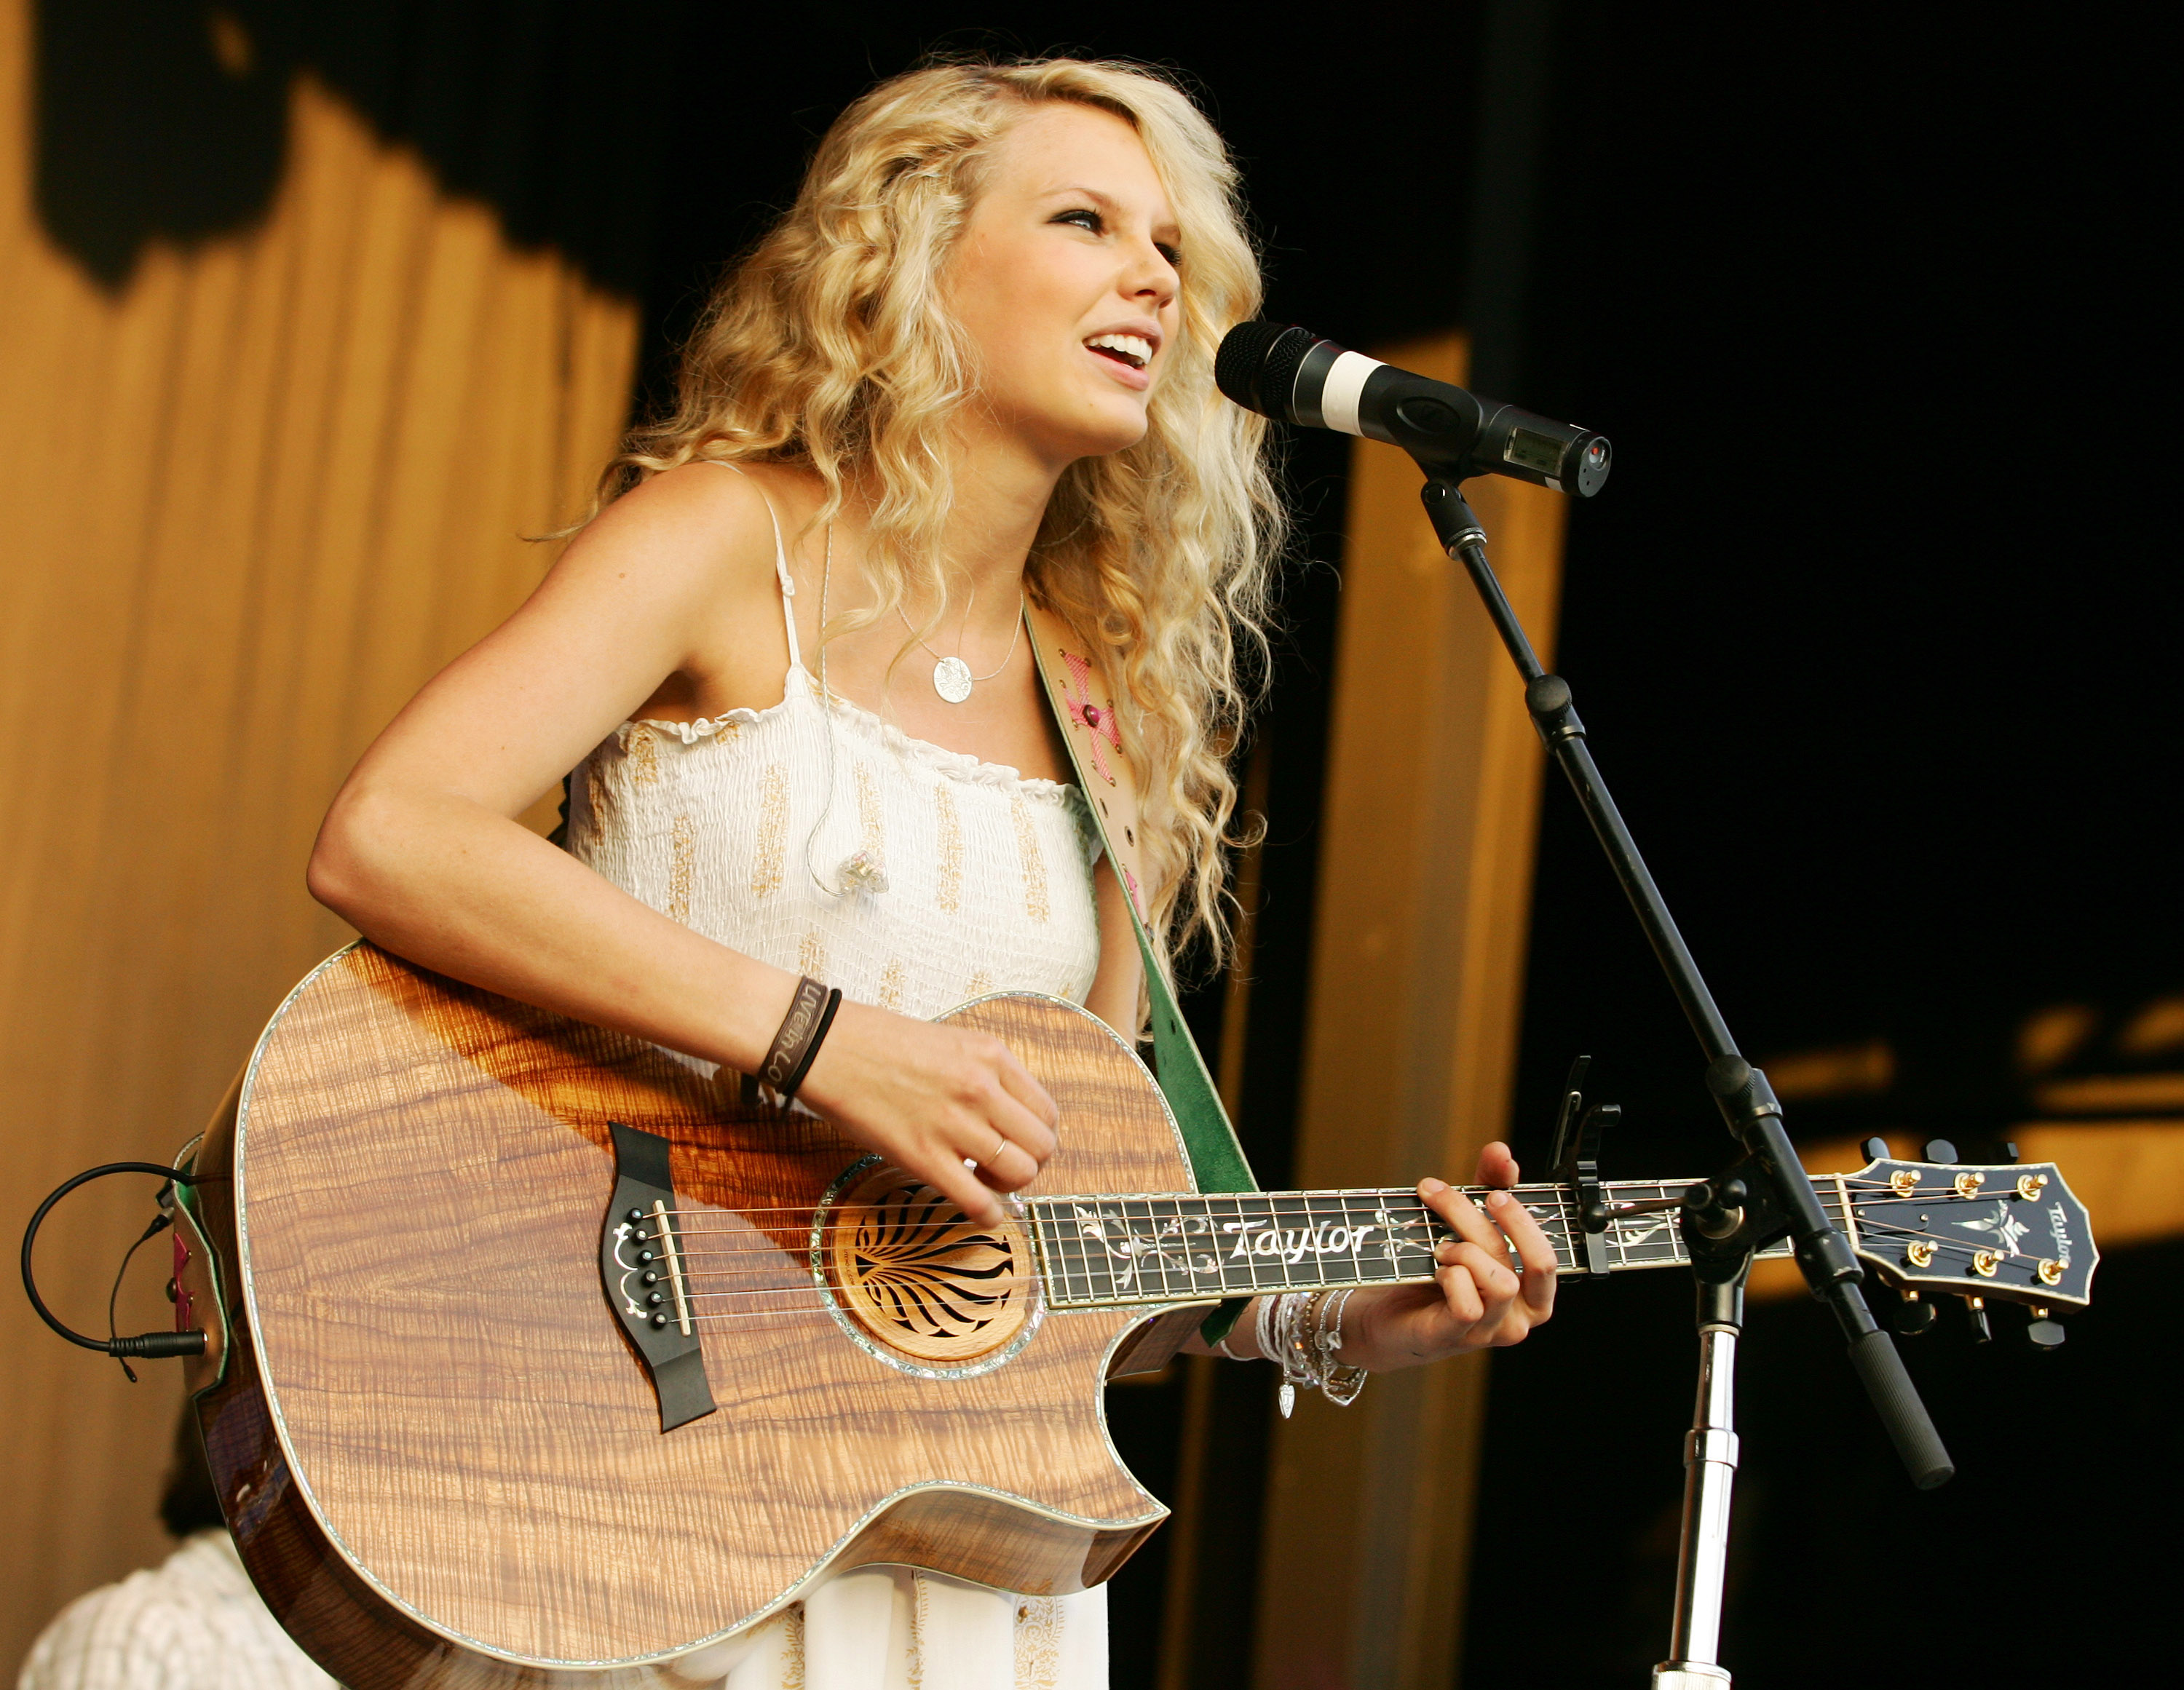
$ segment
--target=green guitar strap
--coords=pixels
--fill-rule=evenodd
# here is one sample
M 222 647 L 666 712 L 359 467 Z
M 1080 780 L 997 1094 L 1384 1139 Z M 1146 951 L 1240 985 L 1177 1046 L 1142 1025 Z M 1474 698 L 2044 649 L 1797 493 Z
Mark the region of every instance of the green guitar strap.
M 1156 1080 L 1180 1131 L 1200 1192 L 1256 1192 L 1257 1185 L 1207 1070 L 1156 959 L 1143 919 L 1137 829 L 1139 814 L 1134 769 L 1123 745 L 1111 687 L 1092 646 L 1072 635 L 1050 611 L 1027 604 L 1025 618 L 1039 675 L 1112 870 L 1121 883 L 1141 958 L 1150 1008 Z M 1210 1315 L 1200 1331 L 1210 1343 L 1226 1335 L 1245 1303 L 1231 1300 Z

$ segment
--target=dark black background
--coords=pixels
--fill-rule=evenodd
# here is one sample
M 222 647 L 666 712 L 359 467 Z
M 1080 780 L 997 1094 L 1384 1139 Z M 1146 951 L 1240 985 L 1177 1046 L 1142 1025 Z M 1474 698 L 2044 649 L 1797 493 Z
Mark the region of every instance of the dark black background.
M 771 19 L 717 6 L 657 14 L 533 0 L 237 0 L 249 67 L 220 68 L 201 3 L 51 0 L 39 6 L 38 206 L 50 231 L 108 286 L 123 286 L 148 241 L 206 239 L 249 226 L 279 179 L 287 79 L 310 69 L 531 243 L 550 243 L 645 305 L 643 404 L 662 394 L 675 341 L 718 270 L 791 195 L 804 154 L 843 102 L 928 48 L 1092 51 L 1172 65 L 1203 98 L 1240 154 L 1269 264 L 1270 311 L 1358 346 L 1468 322 L 1483 386 L 1612 435 L 1618 465 L 1607 493 L 1572 517 L 1561 653 L 1602 764 L 1735 1030 L 1752 1053 L 1886 1037 L 1900 1065 L 1887 1096 L 1791 1115 L 1814 1134 L 1901 1127 L 1984 1151 L 2029 1109 L 2008 1053 L 2025 1013 L 2068 998 L 2117 1016 L 2184 981 L 2172 830 L 2176 573 L 2162 513 L 2171 433 L 2151 368 L 2168 320 L 2148 282 L 2161 166 L 2153 50 L 2127 13 L 1991 8 L 1637 8 L 1593 3 L 1350 7 L 1300 32 L 1225 9 L 1097 28 L 1077 8 L 806 4 Z M 1985 1349 L 1951 1322 L 1911 1355 L 1964 1475 L 1925 1498 L 1901 1481 L 1815 1309 L 1770 1304 L 1750 1327 L 1729 1662 L 1753 1684 L 1942 1682 L 1988 1671 L 2075 1682 L 2153 1665 L 2159 1528 L 2180 1500 L 2159 1363 L 2170 1346 L 2165 1245 L 2112 1254 L 2062 1355 L 2036 1363 L 2006 1315 Z M 1473 1684 L 1632 1684 L 1664 1648 L 1690 1362 L 1686 1287 L 1654 1275 L 1566 1292 L 1563 1316 L 1532 1344 L 1496 1359 L 1466 1668 Z M 1611 1174 L 1702 1172 L 1727 1148 L 1697 1087 L 1698 1059 L 1565 792 L 1546 800 L 1515 1138 L 1535 1163 L 1561 1070 L 1580 1048 L 1626 1115 Z M 1306 538 L 1286 586 L 1290 626 L 1266 716 L 1271 829 L 1242 1128 L 1268 1184 L 1286 1175 L 1301 1040 L 1345 452 L 1323 436 L 1293 442 L 1289 470 Z M 1233 1641 L 1248 1636 L 1266 1381 L 1224 1375 L 1217 1418 L 1223 1529 L 1206 1548 L 1195 1682 L 1237 1682 Z M 1167 1545 L 1159 1539 L 1115 1583 L 1116 1682 L 1149 1677 Z M 1118 1437 L 1156 1490 L 1172 1473 L 1176 1390 L 1112 1393 Z
M 1899 1076 L 1886 1097 L 1790 1112 L 1814 1137 L 1897 1127 L 1984 1154 L 2031 1110 L 2009 1060 L 2018 1022 L 2047 1003 L 2088 1001 L 2110 1019 L 2180 984 L 2172 652 L 2183 606 L 2153 441 L 2165 433 L 2149 357 L 2159 320 L 2146 270 L 2158 142 L 2132 33 L 2110 23 L 1956 8 L 1690 14 L 1599 7 L 1566 12 L 1554 75 L 1554 145 L 1529 325 L 1526 402 L 1609 431 L 1619 453 L 1615 480 L 1572 524 L 1561 657 L 1618 798 L 1747 1052 L 1888 1038 Z M 2180 1466 L 2165 1446 L 2168 1246 L 2112 1255 L 2063 1355 L 2037 1362 L 2004 1314 L 1992 1348 L 1970 1346 L 1956 1317 L 1906 1351 L 1963 1472 L 1941 1493 L 1912 1493 L 1871 1423 L 1820 1310 L 1805 1302 L 1757 1309 L 1744 1351 L 1744 1440 L 1726 1661 L 1752 1683 L 1935 1682 L 2044 1638 L 2047 1672 L 2069 1682 L 2141 1678 L 2163 1658 L 2150 1617 L 2164 1568 L 2147 1528 L 2176 1504 Z M 1496 1360 L 1467 1657 L 1471 1682 L 1575 1687 L 1628 1682 L 1664 1651 L 1689 1378 L 1688 1289 L 1660 1276 L 1568 1291 L 1563 1318 L 1535 1343 Z M 1518 1148 L 1535 1159 L 1568 1057 L 1589 1049 L 1597 1091 L 1627 1105 L 1612 1172 L 1681 1174 L 1721 1156 L 1695 1052 L 1567 794 L 1551 790 L 1546 809 L 1519 1095 Z M 2109 456 L 2106 419 L 2148 445 Z

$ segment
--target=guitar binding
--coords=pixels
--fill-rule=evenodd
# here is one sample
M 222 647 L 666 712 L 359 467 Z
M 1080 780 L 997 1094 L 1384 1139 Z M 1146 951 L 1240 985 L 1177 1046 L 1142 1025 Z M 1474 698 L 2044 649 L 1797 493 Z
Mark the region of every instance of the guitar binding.
M 656 1393 L 663 1434 L 716 1411 L 676 1234 L 678 1206 L 672 1182 L 670 1141 L 617 1122 L 610 1122 L 618 1180 L 602 1226 L 599 1269 L 607 1300 L 644 1366 Z

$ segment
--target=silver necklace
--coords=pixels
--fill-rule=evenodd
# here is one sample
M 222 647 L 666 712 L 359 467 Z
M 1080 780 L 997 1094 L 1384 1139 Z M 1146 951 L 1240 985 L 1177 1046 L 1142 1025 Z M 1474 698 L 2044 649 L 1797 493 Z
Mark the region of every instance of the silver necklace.
M 1023 620 L 1023 606 L 1020 594 L 1019 614 L 1008 651 L 1000 666 L 984 676 L 975 675 L 960 656 L 945 656 L 935 651 L 908 622 L 907 615 L 898 601 L 898 614 L 917 643 L 937 659 L 931 676 L 935 692 L 944 701 L 958 705 L 969 698 L 976 683 L 994 680 L 1009 666 L 1020 640 Z M 971 607 L 967 605 L 967 620 Z M 975 591 L 971 602 L 975 604 Z

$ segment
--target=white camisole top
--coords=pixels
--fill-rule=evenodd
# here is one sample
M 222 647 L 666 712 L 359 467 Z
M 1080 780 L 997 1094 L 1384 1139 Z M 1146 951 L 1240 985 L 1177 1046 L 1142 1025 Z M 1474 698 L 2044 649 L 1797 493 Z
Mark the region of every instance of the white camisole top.
M 1082 792 L 909 737 L 882 718 L 838 698 L 828 702 L 800 659 L 788 568 L 776 520 L 777 558 L 790 658 L 781 703 L 690 723 L 639 720 L 621 725 L 582 763 L 572 778 L 567 839 L 571 853 L 648 905 L 733 948 L 839 987 L 847 997 L 923 1019 L 996 988 L 1033 990 L 1083 1003 L 1099 964 L 1099 934 L 1091 871 L 1100 848 Z
M 635 720 L 616 729 L 572 773 L 566 840 L 570 853 L 644 903 L 731 948 L 838 987 L 847 998 L 925 1019 L 992 990 L 1032 990 L 1083 1003 L 1100 954 L 1092 870 L 1101 849 L 1082 792 L 911 738 L 871 712 L 827 694 L 801 662 L 785 548 L 769 500 L 790 659 L 780 703 L 691 723 Z M 754 1632 L 683 1659 L 681 1676 L 735 1690 L 1104 1690 L 1107 1683 L 1105 1588 L 1056 1599 L 1014 1595 L 906 1568 L 866 1567 L 832 1578 Z

